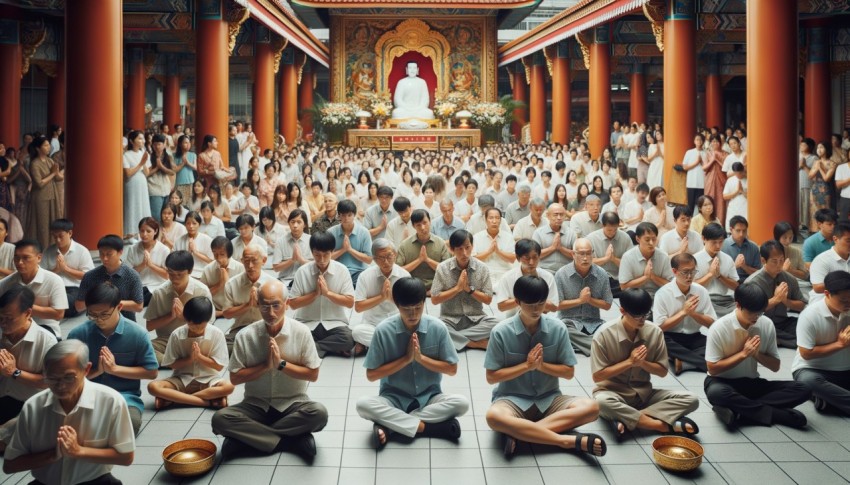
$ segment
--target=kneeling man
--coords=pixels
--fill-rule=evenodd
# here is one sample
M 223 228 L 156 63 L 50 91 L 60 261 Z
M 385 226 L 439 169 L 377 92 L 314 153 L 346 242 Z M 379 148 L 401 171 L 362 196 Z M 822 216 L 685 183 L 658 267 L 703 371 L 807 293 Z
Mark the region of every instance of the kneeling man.
M 440 437 L 456 441 L 462 432 L 456 417 L 465 414 L 469 407 L 469 402 L 463 395 L 443 394 L 440 386 L 442 374 L 453 375 L 457 372 L 458 356 L 445 325 L 437 318 L 424 314 L 426 290 L 421 280 L 407 276 L 399 279 L 392 285 L 392 298 L 400 313 L 384 320 L 376 327 L 364 363 L 369 381 L 381 380 L 380 396 L 359 398 L 356 408 L 360 416 L 375 423 L 373 427 L 373 443 L 377 449 L 383 448 L 390 436 L 396 432 L 411 438 L 417 435 Z

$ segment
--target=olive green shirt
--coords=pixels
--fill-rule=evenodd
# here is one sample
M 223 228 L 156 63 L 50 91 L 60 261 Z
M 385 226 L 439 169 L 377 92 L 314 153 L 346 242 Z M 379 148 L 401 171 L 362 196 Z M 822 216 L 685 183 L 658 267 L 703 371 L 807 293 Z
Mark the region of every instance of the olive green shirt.
M 398 250 L 396 262 L 399 266 L 404 266 L 419 258 L 420 253 L 423 243 L 419 241 L 418 236 L 414 235 L 403 241 Z M 439 263 L 440 263 L 453 257 L 449 252 L 445 241 L 438 236 L 431 234 L 429 240 L 425 242 L 427 257 Z M 436 271 L 425 263 L 422 263 L 410 272 L 410 276 L 420 279 L 426 287 L 429 291 Z

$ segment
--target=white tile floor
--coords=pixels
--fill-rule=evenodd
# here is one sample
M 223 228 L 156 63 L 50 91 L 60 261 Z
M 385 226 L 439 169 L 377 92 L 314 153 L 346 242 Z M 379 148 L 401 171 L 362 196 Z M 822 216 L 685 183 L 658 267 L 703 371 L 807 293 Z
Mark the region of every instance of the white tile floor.
M 220 446 L 222 439 L 213 435 L 209 424 L 213 411 L 187 408 L 153 412 L 153 398 L 145 393 L 144 426 L 138 438 L 134 465 L 114 468 L 113 473 L 127 484 L 189 483 L 194 484 L 346 484 L 453 484 L 462 485 L 597 483 L 658 484 L 711 483 L 758 483 L 774 485 L 789 483 L 828 485 L 850 482 L 850 418 L 816 414 L 809 402 L 799 408 L 809 417 L 809 429 L 801 431 L 779 426 L 771 428 L 747 427 L 729 431 L 713 415 L 702 391 L 703 374 L 689 372 L 653 381 L 659 387 L 690 390 L 701 396 L 701 406 L 692 416 L 702 429 L 697 439 L 705 446 L 705 459 L 697 472 L 676 476 L 653 465 L 650 434 L 634 433 L 623 444 L 616 444 L 605 423 L 597 421 L 582 428 L 602 434 L 609 441 L 608 454 L 600 459 L 578 455 L 547 447 L 523 445 L 511 462 L 503 459 L 500 438 L 488 428 L 483 416 L 490 402 L 491 389 L 484 380 L 483 351 L 461 352 L 458 375 L 443 379 L 444 391 L 465 394 L 474 404 L 468 414 L 460 418 L 463 434 L 458 444 L 436 439 L 419 439 L 409 443 L 391 442 L 379 453 L 370 446 L 371 424 L 357 416 L 354 405 L 359 396 L 377 393 L 378 385 L 367 381 L 361 359 L 325 358 L 318 382 L 310 385 L 309 394 L 328 408 L 330 416 L 326 429 L 316 435 L 318 454 L 312 466 L 288 452 L 255 458 L 244 458 L 221 463 L 220 456 L 213 471 L 196 479 L 180 481 L 168 475 L 162 466 L 161 451 L 169 443 L 187 437 L 209 438 Z M 579 355 L 575 378 L 561 386 L 565 394 L 590 396 L 593 388 L 588 358 Z M 783 366 L 778 374 L 762 371 L 767 378 L 790 379 L 791 350 L 780 349 Z M 25 484 L 32 479 L 27 473 L 0 477 L 0 485 Z M 78 318 L 62 324 L 64 335 L 83 319 Z M 244 393 L 240 385 L 230 400 L 237 403 Z M 226 330 L 230 322 L 221 320 L 215 324 Z M 607 316 L 617 315 L 616 305 Z

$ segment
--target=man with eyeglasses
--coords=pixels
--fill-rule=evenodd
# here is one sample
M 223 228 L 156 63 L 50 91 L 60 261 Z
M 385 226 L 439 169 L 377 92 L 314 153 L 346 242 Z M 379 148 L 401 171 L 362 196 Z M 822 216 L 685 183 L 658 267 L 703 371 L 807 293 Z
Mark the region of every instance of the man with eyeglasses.
M 158 363 L 146 329 L 124 317 L 121 312 L 122 304 L 120 291 L 110 283 L 104 282 L 87 292 L 85 303 L 89 320 L 73 329 L 68 335 L 68 339 L 78 339 L 88 346 L 90 359 L 92 366 L 88 376 L 89 380 L 112 388 L 121 393 L 128 405 L 134 434 L 139 432 L 144 405 L 141 399 L 141 379 L 155 379 L 158 375 Z
M 355 291 L 355 311 L 362 314 L 361 321 L 358 325 L 352 327 L 352 336 L 355 342 L 353 356 L 362 355 L 371 344 L 375 328 L 380 322 L 397 314 L 398 310 L 392 299 L 392 285 L 401 278 L 411 276 L 408 272 L 396 264 L 396 253 L 394 245 L 388 238 L 378 238 L 372 244 L 372 254 L 376 265 L 371 266 L 361 273 L 359 283 Z
M 183 306 L 194 297 L 206 297 L 212 304 L 212 297 L 208 288 L 200 281 L 191 277 L 194 264 L 194 257 L 187 250 L 177 250 L 168 255 L 165 262 L 168 280 L 155 290 L 145 313 L 146 327 L 148 331 L 156 331 L 156 337 L 152 341 L 158 364 L 162 362 L 169 339 L 173 331 L 187 323 L 183 316 Z
M 257 306 L 259 288 L 268 281 L 276 279 L 262 270 L 267 258 L 266 250 L 261 246 L 250 244 L 243 250 L 241 261 L 245 271 L 233 277 L 225 284 L 224 290 L 226 303 L 223 308 L 223 318 L 234 318 L 234 322 L 226 334 L 226 339 L 229 352 L 232 349 L 236 334 L 248 325 L 260 319 L 261 315 Z
M 244 400 L 219 410 L 213 416 L 211 421 L 213 433 L 226 436 L 222 447 L 222 459 L 231 459 L 255 450 L 267 454 L 288 449 L 311 461 L 316 454 L 316 445 L 312 433 L 322 430 L 328 422 L 327 409 L 321 404 L 311 400 L 307 394 L 308 382 L 314 382 L 318 379 L 321 361 L 309 329 L 303 323 L 285 316 L 289 301 L 286 288 L 280 281 L 273 278 L 263 283 L 258 292 L 257 305 L 261 313 L 261 319 L 249 325 L 237 334 L 228 367 L 231 383 L 236 386 L 245 384 Z
M 730 427 L 738 423 L 742 417 L 763 426 L 779 424 L 801 429 L 808 424 L 805 415 L 794 408 L 809 399 L 812 390 L 803 382 L 780 380 L 769 380 L 759 377 L 758 363 L 774 372 L 778 372 L 781 364 L 776 339 L 775 327 L 764 314 L 768 304 L 768 296 L 756 284 L 746 283 L 737 287 L 734 295 L 736 311 L 718 319 L 710 328 L 707 340 L 706 359 L 708 374 L 704 383 L 705 394 L 719 420 Z
M 45 387 L 43 380 L 43 360 L 46 353 L 57 341 L 53 334 L 33 322 L 32 309 L 36 296 L 30 288 L 16 285 L 0 297 L 0 453 L 4 450 L 13 433 L 16 419 L 26 401 Z
M 691 392 L 652 388 L 651 376 L 665 378 L 668 372 L 668 357 L 662 330 L 656 325 L 646 323 L 652 306 L 652 298 L 647 291 L 640 289 L 627 289 L 620 296 L 621 318 L 605 323 L 593 337 L 591 361 L 592 379 L 597 385 L 592 394 L 600 405 L 600 415 L 610 423 L 618 442 L 624 440 L 626 431 L 638 429 L 662 433 L 697 434 L 699 429 L 695 422 L 685 416 L 699 408 L 699 398 Z
M 398 433 L 410 438 L 420 435 L 457 441 L 462 431 L 456 417 L 466 413 L 470 404 L 467 398 L 461 395 L 443 393 L 441 387 L 442 374 L 456 375 L 458 356 L 446 327 L 440 320 L 424 313 L 426 293 L 423 283 L 415 278 L 402 277 L 391 286 L 391 298 L 398 307 L 399 314 L 384 319 L 375 329 L 372 342 L 363 364 L 369 381 L 381 380 L 379 396 L 362 397 L 357 400 L 357 412 L 363 418 L 374 422 L 372 440 L 376 449 L 382 449 L 393 434 Z
M 679 375 L 684 369 L 684 363 L 706 373 L 705 352 L 707 330 L 717 317 L 707 290 L 693 281 L 696 274 L 696 259 L 690 254 L 682 251 L 670 260 L 675 279 L 658 290 L 655 296 L 653 307 L 654 322 L 658 324 L 664 333 L 664 338 L 669 358 L 673 361 L 675 374 Z
M 777 346 L 797 350 L 797 338 L 796 333 L 797 317 L 789 315 L 789 311 L 799 313 L 807 306 L 796 278 L 784 270 L 785 259 L 785 247 L 776 240 L 769 240 L 761 245 L 760 252 L 762 268 L 749 276 L 745 282 L 758 285 L 769 298 L 765 315 L 773 322 L 776 332 Z
M 33 484 L 75 484 L 114 485 L 122 483 L 110 473 L 113 465 L 130 466 L 134 459 L 135 441 L 126 404 L 117 392 L 103 385 L 87 380 L 86 376 L 90 371 L 89 352 L 85 344 L 76 340 L 68 339 L 52 347 L 44 357 L 45 383 L 49 390 L 38 393 L 26 402 L 20 414 L 16 431 L 5 452 L 3 470 L 8 476 L 20 472 L 31 471 L 34 478 Z
M 593 263 L 593 250 L 590 242 L 584 238 L 579 238 L 574 245 L 574 261 L 555 272 L 555 280 L 558 290 L 558 316 L 568 329 L 570 341 L 575 351 L 590 357 L 593 335 L 603 323 L 599 310 L 607 310 L 611 308 L 613 298 L 607 275 L 604 269 Z
M 556 311 L 558 303 L 558 292 L 555 282 L 555 277 L 551 272 L 537 267 L 540 260 L 541 247 L 537 242 L 527 238 L 518 240 L 514 245 L 514 249 L 519 265 L 508 272 L 496 282 L 496 292 L 494 298 L 498 310 L 504 313 L 504 317 L 508 318 L 516 315 L 519 305 L 513 291 L 514 284 L 523 276 L 537 276 L 544 280 L 548 288 L 548 297 L 544 312 Z

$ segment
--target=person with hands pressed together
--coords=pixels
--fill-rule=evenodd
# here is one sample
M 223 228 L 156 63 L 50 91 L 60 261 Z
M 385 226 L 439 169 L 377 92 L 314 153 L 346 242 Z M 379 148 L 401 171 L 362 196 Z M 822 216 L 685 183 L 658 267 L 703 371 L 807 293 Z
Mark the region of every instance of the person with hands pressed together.
M 274 249 L 272 269 L 278 273 L 278 279 L 284 282 L 289 288 L 297 270 L 313 258 L 309 248 L 309 236 L 306 232 L 307 224 L 307 214 L 298 208 L 290 212 L 288 219 L 289 232 L 283 235 L 278 241 Z
M 50 223 L 50 231 L 54 244 L 50 245 L 44 252 L 40 265 L 44 268 L 58 275 L 62 278 L 68 298 L 68 305 L 63 318 L 73 318 L 79 314 L 74 307 L 74 302 L 79 291 L 80 282 L 86 272 L 94 268 L 93 261 L 89 250 L 73 239 L 73 222 L 67 219 L 58 219 Z
M 213 257 L 211 247 L 212 238 L 206 234 L 200 231 L 203 220 L 200 214 L 195 211 L 190 211 L 186 216 L 185 223 L 186 233 L 178 238 L 174 243 L 173 250 L 186 250 L 190 252 L 195 260 L 194 268 L 192 276 L 196 278 L 200 278 L 204 267 L 213 261 Z
M 229 459 L 252 449 L 267 454 L 289 448 L 309 460 L 316 456 L 316 446 L 312 433 L 322 430 L 328 422 L 327 409 L 319 403 L 310 400 L 306 392 L 308 383 L 318 380 L 321 361 L 308 328 L 297 320 L 285 316 L 289 301 L 286 288 L 280 281 L 272 280 L 263 284 L 259 291 L 258 303 L 263 319 L 250 325 L 237 335 L 228 366 L 232 385 L 245 384 L 245 396 L 242 402 L 221 409 L 212 416 L 213 433 L 225 436 L 222 451 L 223 459 Z
M 496 286 L 494 299 L 498 310 L 504 313 L 505 318 L 515 316 L 519 307 L 519 303 L 514 295 L 513 286 L 522 276 L 536 276 L 542 278 L 548 286 L 548 293 L 547 304 L 544 311 L 549 312 L 556 311 L 559 302 L 557 289 L 554 275 L 549 271 L 538 268 L 541 250 L 540 246 L 537 242 L 530 239 L 520 239 L 514 244 L 514 249 L 519 265 L 508 272 L 496 282 Z
M 87 376 L 89 380 L 112 388 L 121 393 L 128 405 L 134 434 L 138 434 L 144 405 L 141 399 L 140 379 L 155 379 L 158 375 L 157 371 L 158 365 L 153 347 L 149 339 L 147 331 L 121 314 L 122 304 L 120 291 L 110 283 L 106 282 L 95 287 L 86 294 L 86 304 L 88 321 L 71 330 L 67 339 L 76 339 L 85 343 L 91 352 L 89 356 L 92 364 Z
M 666 252 L 670 258 L 683 253 L 687 253 L 693 255 L 703 249 L 702 238 L 698 233 L 690 229 L 691 221 L 691 216 L 686 206 L 677 205 L 672 211 L 675 224 L 673 230 L 668 231 L 661 236 L 659 243 L 659 248 Z
M 743 216 L 732 216 L 729 222 L 729 227 L 731 234 L 724 242 L 721 250 L 730 256 L 734 261 L 738 276 L 738 282 L 743 283 L 748 276 L 756 272 L 762 265 L 758 246 L 747 238 L 748 222 Z
M 228 280 L 224 290 L 226 302 L 221 315 L 225 318 L 233 318 L 234 322 L 226 334 L 228 350 L 231 350 L 236 334 L 248 325 L 258 320 L 261 316 L 257 305 L 259 288 L 266 282 L 275 279 L 262 270 L 267 257 L 264 247 L 251 244 L 244 249 L 241 261 L 245 271 Z
M 126 404 L 118 393 L 106 386 L 87 380 L 86 375 L 91 367 L 88 348 L 82 342 L 70 339 L 53 346 L 44 357 L 45 381 L 49 389 L 40 392 L 27 401 L 21 412 L 15 433 L 5 452 L 3 470 L 8 475 L 29 470 L 35 479 L 33 485 L 73 485 L 77 484 L 114 485 L 122 483 L 110 473 L 113 465 L 130 466 L 134 459 L 135 441 Z
M 544 225 L 535 230 L 532 239 L 539 243 L 542 248 L 540 266 L 554 274 L 562 267 L 573 261 L 573 252 L 572 248 L 576 238 L 575 234 L 564 221 L 566 216 L 566 211 L 560 203 L 553 203 L 547 210 L 548 225 Z
M 602 227 L 586 236 L 594 251 L 593 263 L 600 266 L 608 273 L 610 286 L 614 297 L 618 297 L 620 291 L 619 272 L 622 257 L 628 251 L 633 248 L 634 244 L 628 234 L 620 229 L 621 220 L 616 212 L 604 212 L 601 217 Z
M 131 245 L 127 248 L 124 254 L 126 264 L 139 274 L 143 287 L 143 303 L 145 307 L 149 304 L 153 291 L 167 280 L 167 271 L 165 267 L 165 259 L 172 250 L 159 240 L 160 224 L 154 219 L 149 217 L 141 220 L 139 224 L 139 242 Z
M 386 231 L 389 221 L 398 216 L 397 212 L 390 206 L 393 199 L 393 189 L 387 186 L 380 186 L 377 191 L 378 203 L 368 208 L 365 214 L 363 223 L 366 229 L 368 229 L 370 236 L 374 239 L 382 237 L 386 237 Z M 356 214 L 356 205 L 354 213 Z
M 370 381 L 381 380 L 380 396 L 360 397 L 357 402 L 357 411 L 362 418 L 373 421 L 373 445 L 381 450 L 393 434 L 398 433 L 411 438 L 418 435 L 443 438 L 455 441 L 460 437 L 461 429 L 456 417 L 466 413 L 470 405 L 468 399 L 461 395 L 443 393 L 441 387 L 442 374 L 453 376 L 457 371 L 458 357 L 446 328 L 439 320 L 424 313 L 426 294 L 424 284 L 411 276 L 395 280 L 391 288 L 391 298 L 398 307 L 399 313 L 385 319 L 377 325 L 363 365 L 367 370 L 367 377 Z
M 505 439 L 504 452 L 506 458 L 513 456 L 520 441 L 555 446 L 603 457 L 607 451 L 607 445 L 600 435 L 570 431 L 575 428 L 597 420 L 600 408 L 593 399 L 563 395 L 559 387 L 559 379 L 573 379 L 576 360 L 566 328 L 556 318 L 543 314 L 547 301 L 548 284 L 538 276 L 521 276 L 513 286 L 514 296 L 519 305 L 519 312 L 514 316 L 501 322 L 494 328 L 485 358 L 486 379 L 489 384 L 497 384 L 492 396 L 493 403 L 486 413 L 487 423 L 493 430 L 503 434 Z
M 398 249 L 398 253 L 395 263 L 415 277 L 424 283 L 427 293 L 430 291 L 438 264 L 452 257 L 444 240 L 431 232 L 432 225 L 429 212 L 421 208 L 413 211 L 410 220 L 415 231 L 414 235 L 402 242 Z
M 708 290 L 716 315 L 721 317 L 735 311 L 735 302 L 732 294 L 739 284 L 735 261 L 725 252 L 721 251 L 726 234 L 724 229 L 718 223 L 709 223 L 702 229 L 703 250 L 694 255 L 697 262 L 697 272 L 695 282 Z
M 516 258 L 514 251 L 514 242 L 511 232 L 499 229 L 503 223 L 501 213 L 497 208 L 491 207 L 485 211 L 486 228 L 474 235 L 473 256 L 486 264 L 490 272 L 491 286 L 495 285 L 503 276 L 515 266 Z
M 804 414 L 793 408 L 809 399 L 812 392 L 806 383 L 781 380 L 769 380 L 759 377 L 758 363 L 774 372 L 778 372 L 781 364 L 776 341 L 775 326 L 763 315 L 768 303 L 768 297 L 756 284 L 744 283 L 735 290 L 736 311 L 717 320 L 710 328 L 707 340 L 706 359 L 708 374 L 704 382 L 705 394 L 717 417 L 728 426 L 734 425 L 742 418 L 763 426 L 779 424 L 802 429 L 808 424 Z
M 634 229 L 638 245 L 627 251 L 621 259 L 618 279 L 621 289 L 642 289 L 646 291 L 653 297 L 658 289 L 668 283 L 673 278 L 668 255 L 662 250 L 657 248 L 658 231 L 655 225 L 649 222 L 642 222 Z
M 218 236 L 212 240 L 210 246 L 213 257 L 213 261 L 205 265 L 200 278 L 200 282 L 207 286 L 210 292 L 215 309 L 217 318 L 223 317 L 223 309 L 228 305 L 225 293 L 225 285 L 231 278 L 243 273 L 245 269 L 241 262 L 232 258 L 233 252 L 232 242 L 223 236 Z
M 340 224 L 330 228 L 327 232 L 335 238 L 335 246 L 331 257 L 346 267 L 351 276 L 352 284 L 356 286 L 358 277 L 372 262 L 372 240 L 382 236 L 370 237 L 369 232 L 360 222 L 356 221 L 357 208 L 353 201 L 345 199 L 339 202 L 337 210 L 340 218 Z
M 106 235 L 99 240 L 97 245 L 99 255 L 102 265 L 87 272 L 81 281 L 80 288 L 75 305 L 78 311 L 86 310 L 86 294 L 93 288 L 105 282 L 109 282 L 119 290 L 121 298 L 122 312 L 125 318 L 135 322 L 137 312 L 142 312 L 144 303 L 143 287 L 140 275 L 122 261 L 124 244 L 118 235 Z
M 824 283 L 825 277 L 829 272 L 842 270 L 845 271 L 850 271 L 850 224 L 846 221 L 842 221 L 835 225 L 833 232 L 833 236 L 834 246 L 829 250 L 825 251 L 817 256 L 812 262 L 810 268 L 810 280 L 812 285 L 812 289 L 809 294 L 809 305 L 823 298 L 825 287 Z
M 641 429 L 663 433 L 677 433 L 691 436 L 700 432 L 697 423 L 685 416 L 699 407 L 699 398 L 690 392 L 653 389 L 650 376 L 665 377 L 668 372 L 668 357 L 662 330 L 656 325 L 647 323 L 647 317 L 652 307 L 652 298 L 646 290 L 636 289 L 623 290 L 620 299 L 622 318 L 604 324 L 594 335 L 591 356 L 592 378 L 597 385 L 592 394 L 600 405 L 600 415 L 611 423 L 613 431 L 619 442 L 623 439 L 627 430 Z

